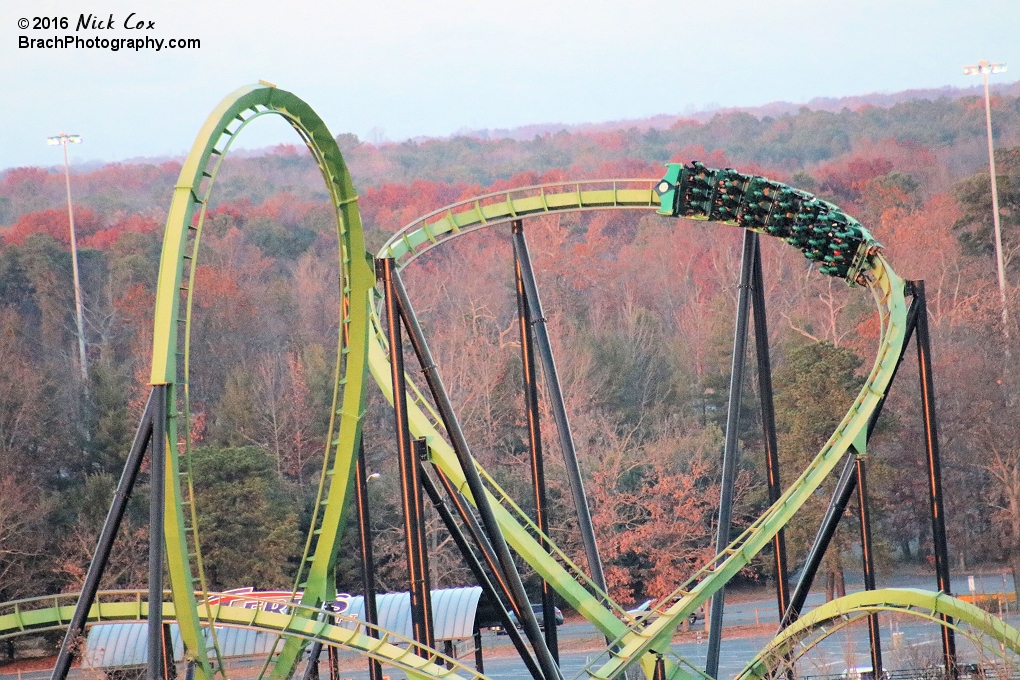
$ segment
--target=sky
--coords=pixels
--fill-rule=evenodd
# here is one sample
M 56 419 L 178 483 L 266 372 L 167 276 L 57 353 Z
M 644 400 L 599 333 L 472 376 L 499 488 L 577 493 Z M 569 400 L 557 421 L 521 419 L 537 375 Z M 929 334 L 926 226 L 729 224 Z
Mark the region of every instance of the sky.
M 979 79 L 962 75 L 962 66 L 984 59 L 1016 65 L 1014 71 L 994 77 L 1012 81 L 1020 70 L 1020 2 L 1013 0 L 741 0 L 688 2 L 684 0 L 377 0 L 373 1 L 185 0 L 0 0 L 0 170 L 26 165 L 53 166 L 63 161 L 58 148 L 45 145 L 46 137 L 62 132 L 82 135 L 83 143 L 71 148 L 72 164 L 185 155 L 209 112 L 226 95 L 241 86 L 264 79 L 303 98 L 318 112 L 333 133 L 353 132 L 363 139 L 399 141 L 419 136 L 446 136 L 461 130 L 511 128 L 531 124 L 600 122 L 715 108 L 936 87 L 976 85 Z M 80 38 L 164 40 L 163 49 L 22 48 L 19 41 L 68 35 Z M 234 148 L 298 142 L 294 132 L 273 116 L 251 124 Z M 32 28 L 44 18 L 68 18 L 68 29 Z M 170 49 L 167 40 L 198 38 L 199 49 Z M 76 28 L 80 19 L 90 17 L 115 26 Z

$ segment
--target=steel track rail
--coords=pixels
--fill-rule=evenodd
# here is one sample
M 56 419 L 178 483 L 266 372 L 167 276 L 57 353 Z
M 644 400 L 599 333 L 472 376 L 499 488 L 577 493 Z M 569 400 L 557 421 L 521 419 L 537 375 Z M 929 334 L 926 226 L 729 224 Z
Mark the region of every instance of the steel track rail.
M 265 610 L 261 605 L 278 602 L 245 594 L 245 601 L 259 602 L 260 606 L 252 608 L 234 607 L 217 604 L 208 607 L 211 614 L 207 630 L 220 625 L 279 634 L 289 639 L 312 641 L 343 648 L 392 666 L 423 680 L 487 680 L 486 676 L 450 657 L 407 638 L 355 618 L 337 614 L 329 614 L 337 623 L 327 623 L 321 609 L 292 605 L 287 613 Z M 0 605 L 0 635 L 0 639 L 60 629 L 66 626 L 73 613 L 78 593 L 26 599 Z M 89 612 L 88 621 L 90 625 L 115 622 L 144 621 L 148 615 L 147 590 L 101 591 Z M 164 621 L 177 621 L 175 603 L 169 601 L 162 604 Z M 197 598 L 225 596 L 221 593 L 196 593 Z
M 795 661 L 824 639 L 854 623 L 866 621 L 871 615 L 880 612 L 909 615 L 943 626 L 942 614 L 949 617 L 955 622 L 949 626 L 998 658 L 1006 650 L 1020 656 L 1020 632 L 984 610 L 946 594 L 916 589 L 880 589 L 855 593 L 836 599 L 812 609 L 774 638 L 747 666 L 737 677 L 741 680 L 762 680 L 776 676 L 775 669 Z
M 221 163 L 236 136 L 252 119 L 264 115 L 280 115 L 293 127 L 305 143 L 319 167 L 334 209 L 341 279 L 341 332 L 338 342 L 333 401 L 323 466 L 312 523 L 294 591 L 303 590 L 303 604 L 315 606 L 335 596 L 334 565 L 360 433 L 366 385 L 367 308 L 363 303 L 375 279 L 366 259 L 356 192 L 334 138 L 314 111 L 297 96 L 266 83 L 239 89 L 226 97 L 207 118 L 182 168 L 168 213 L 156 295 L 151 384 L 168 384 L 168 449 L 166 478 L 166 520 L 168 573 L 187 654 L 199 664 L 199 677 L 209 680 L 215 670 L 209 663 L 195 591 L 196 567 L 199 590 L 205 591 L 199 534 L 194 507 L 190 469 L 190 420 L 188 394 L 192 314 L 199 243 L 209 201 Z M 286 642 L 274 668 L 274 677 L 281 679 L 291 676 L 304 642 L 293 637 Z

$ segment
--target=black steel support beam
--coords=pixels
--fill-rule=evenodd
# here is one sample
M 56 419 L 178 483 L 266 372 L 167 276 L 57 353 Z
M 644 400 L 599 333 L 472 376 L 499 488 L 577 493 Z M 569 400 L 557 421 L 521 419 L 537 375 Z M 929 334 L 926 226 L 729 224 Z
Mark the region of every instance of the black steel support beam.
M 320 642 L 316 640 L 309 648 L 308 660 L 306 664 L 305 670 L 302 676 L 303 680 L 320 680 L 319 665 L 319 661 L 322 649 L 324 645 Z
M 528 304 L 529 322 L 534 332 L 548 388 L 549 401 L 555 420 L 569 484 L 578 517 L 578 524 L 593 583 L 604 592 L 608 591 L 579 467 L 571 431 L 553 355 L 537 285 L 521 220 L 514 220 L 512 224 L 512 235 L 515 258 Z
M 151 392 L 141 418 L 110 508 L 98 541 L 94 556 L 89 566 L 76 607 L 62 642 L 50 680 L 65 680 L 78 647 L 78 638 L 82 635 L 89 610 L 93 603 L 106 567 L 144 457 L 144 453 L 152 437 L 154 404 L 153 392 Z
M 939 591 L 951 595 L 950 570 L 945 524 L 945 509 L 941 481 L 941 472 L 934 385 L 932 371 L 931 352 L 924 281 L 912 281 L 914 298 L 918 306 L 916 326 L 916 342 L 919 368 L 929 480 L 929 491 L 931 506 L 936 573 Z M 956 651 L 954 631 L 947 626 L 952 623 L 951 618 L 943 616 L 942 636 L 944 663 L 949 677 L 956 677 Z
M 855 489 L 857 482 L 855 454 L 849 451 L 844 458 L 844 466 L 827 509 L 806 560 L 800 577 L 792 593 L 789 605 L 779 627 L 784 628 L 796 621 L 800 614 L 828 546 L 838 526 L 840 520 Z
M 358 513 L 362 578 L 365 620 L 368 624 L 378 625 L 376 594 L 369 501 L 367 486 L 367 467 L 363 441 L 362 440 L 356 464 L 356 498 Z M 381 663 L 373 658 L 369 658 L 369 680 L 383 680 Z M 372 637 L 379 637 L 374 628 L 369 628 L 366 633 Z
M 759 390 L 768 483 L 769 505 L 776 503 L 783 493 L 780 474 L 769 343 L 765 300 L 760 240 L 755 233 L 754 262 L 752 274 L 752 314 L 755 337 L 755 350 L 757 361 Z M 789 581 L 784 529 L 779 529 L 773 540 L 774 557 L 776 572 L 776 591 L 779 616 L 783 616 L 789 604 Z
M 480 586 L 486 598 L 492 603 L 501 624 L 509 636 L 517 651 L 532 677 L 540 680 L 543 676 L 540 668 L 528 649 L 517 627 L 510 617 L 495 587 L 483 568 L 450 510 L 444 502 L 435 484 L 426 472 L 422 469 L 421 476 L 423 488 L 446 526 L 450 534 Z
M 657 654 L 656 657 L 653 678 L 653 680 L 667 680 L 665 661 L 661 654 Z
M 371 527 L 368 500 L 364 440 L 359 441 L 359 451 L 356 463 L 356 475 L 355 488 L 358 510 L 360 549 L 365 620 L 370 624 L 377 625 L 378 619 L 375 595 L 374 568 L 371 540 Z M 319 680 L 318 664 L 323 645 L 321 641 L 314 641 L 309 649 L 309 658 L 302 680 Z M 383 680 L 381 663 L 373 658 L 369 658 L 369 680 Z M 349 342 L 349 327 L 343 325 L 343 341 L 346 346 Z M 342 317 L 347 315 L 347 299 L 342 298 Z M 377 637 L 378 633 L 370 627 L 366 632 L 371 637 Z
M 395 306 L 402 319 L 435 403 L 463 472 L 469 491 L 481 518 L 481 522 L 495 553 L 512 596 L 511 602 L 535 653 L 546 680 L 562 680 L 562 675 L 546 644 L 515 563 L 493 512 L 483 484 L 457 418 L 405 289 L 391 259 L 383 259 L 381 269 L 390 272 L 389 280 L 396 295 Z
M 913 293 L 914 289 L 911 283 L 907 281 L 905 292 L 913 297 L 907 311 L 903 342 L 897 362 L 885 393 L 880 400 L 869 420 L 867 433 L 868 441 L 875 430 L 879 418 L 884 408 L 885 402 L 894 382 L 899 369 L 903 362 L 907 351 L 907 346 L 916 328 L 919 305 L 919 301 Z
M 539 407 L 538 374 L 535 358 L 533 332 L 530 321 L 530 311 L 519 259 L 515 258 L 515 275 L 524 385 L 525 402 L 527 414 L 529 443 L 531 455 L 532 483 L 535 500 L 536 523 L 543 536 L 540 540 L 543 549 L 548 551 L 549 547 L 544 537 L 549 535 L 547 511 L 547 502 Z M 555 592 L 549 583 L 543 579 L 542 586 L 543 620 L 546 642 L 554 659 L 559 663 L 557 631 L 555 612 Z M 520 222 L 514 222 L 514 233 L 519 229 Z
M 455 658 L 455 652 L 453 642 L 452 640 L 443 640 L 443 653 L 452 659 Z M 444 666 L 448 669 L 453 669 L 453 661 L 446 661 Z
M 478 522 L 463 496 L 455 489 L 449 479 L 438 466 L 434 466 L 434 470 L 462 522 L 466 528 L 475 546 L 479 551 L 502 597 L 513 606 L 513 594 L 503 574 L 494 550 L 483 529 Z
M 422 492 L 422 470 L 421 463 L 428 460 L 428 447 L 424 438 L 412 440 L 412 451 L 416 462 L 410 482 L 415 492 L 418 518 L 417 528 L 418 532 L 417 542 L 419 547 L 417 571 L 420 575 L 419 589 L 422 596 L 422 603 L 425 613 L 425 619 L 428 623 L 428 647 L 436 648 L 436 642 L 434 628 L 434 617 L 431 594 L 431 577 L 428 556 L 428 546 L 425 521 L 425 508 Z
M 324 645 L 318 641 L 311 644 L 309 647 L 308 657 L 304 671 L 301 676 L 302 680 L 320 680 L 320 675 L 319 662 Z M 185 680 L 192 680 L 187 678 Z
M 864 574 L 864 583 L 866 591 L 876 589 L 874 564 L 870 525 L 870 514 L 867 489 L 865 460 L 859 457 L 856 461 L 856 474 L 860 520 L 862 559 Z M 877 425 L 878 419 L 884 408 L 885 402 L 900 367 L 906 354 L 906 348 L 917 326 L 918 312 L 923 302 L 914 295 L 913 284 L 906 283 L 907 293 L 913 296 L 907 314 L 903 345 L 887 389 L 869 420 L 866 438 L 869 440 Z M 876 614 L 869 616 L 869 637 L 873 668 L 879 669 L 883 668 L 879 616 Z
M 327 651 L 330 680 L 340 680 L 339 657 L 337 648 L 333 646 L 329 646 Z
M 716 543 L 716 553 L 721 553 L 729 544 L 732 513 L 733 489 L 738 455 L 738 435 L 746 348 L 751 282 L 758 234 L 746 229 L 743 235 L 742 258 L 738 294 L 725 439 Z M 717 678 L 721 646 L 722 623 L 725 593 L 725 588 L 720 588 L 713 595 L 709 618 L 709 635 L 706 659 L 706 674 Z
M 862 559 L 865 590 L 874 590 L 876 586 L 870 522 L 866 474 L 866 463 L 864 457 L 857 457 L 855 462 L 856 466 L 857 492 L 860 520 Z M 881 671 L 883 669 L 879 617 L 877 613 L 869 616 L 869 636 L 873 669 L 876 669 L 874 677 L 879 678 L 883 677 Z
M 408 420 L 400 309 L 401 305 L 395 288 L 396 264 L 391 258 L 379 260 L 378 274 L 384 287 L 390 365 L 401 484 L 405 535 L 410 583 L 410 595 L 413 637 L 415 641 L 430 648 L 434 647 L 434 629 L 428 604 L 431 595 L 428 585 L 427 567 L 423 570 L 425 547 L 421 528 L 422 508 L 418 460 L 411 438 Z M 416 648 L 417 655 L 424 656 L 426 652 Z
M 857 484 L 856 466 L 852 459 L 848 459 L 834 494 L 807 558 L 805 566 L 781 621 L 781 627 L 786 627 L 799 617 L 808 593 L 813 584 L 814 578 L 828 544 L 826 539 L 823 543 L 822 538 L 827 534 L 831 537 L 835 530 L 834 526 L 830 531 L 826 526 L 841 517 L 848 501 Z M 918 316 L 919 302 L 915 295 L 908 308 L 903 345 L 885 394 L 879 402 L 868 423 L 867 435 L 868 441 L 875 430 L 879 418 L 884 408 L 885 402 L 900 367 L 906 355 L 906 347 L 916 328 Z M 839 498 L 845 494 L 847 500 L 842 503 L 843 509 L 833 517 L 832 512 Z M 914 287 L 909 281 L 906 285 L 906 293 L 914 296 Z
M 164 532 L 166 460 L 167 385 L 154 385 L 152 389 L 153 411 L 152 440 L 150 450 L 150 510 L 148 576 L 148 621 L 147 680 L 164 680 L 163 656 L 164 652 L 162 612 L 164 570 Z
M 434 471 L 478 552 L 482 557 L 490 573 L 485 573 L 480 562 L 471 550 L 462 530 L 460 534 L 467 549 L 461 548 L 462 552 L 497 612 L 500 621 L 525 664 L 536 680 L 540 680 L 543 676 L 525 645 L 518 628 L 509 619 L 509 612 L 503 604 L 504 601 L 513 603 L 513 596 L 503 576 L 492 547 L 461 494 L 455 489 L 449 479 L 439 467 L 433 466 Z M 476 669 L 480 672 L 484 672 L 480 665 L 480 642 L 476 642 Z M 479 572 L 471 565 L 470 560 L 474 560 L 478 565 Z M 451 530 L 451 534 L 460 547 L 460 540 Z M 492 590 L 491 596 L 482 578 Z M 507 612 L 507 619 L 503 619 L 503 612 Z M 443 503 L 445 510 L 449 512 L 448 506 Z
M 166 680 L 174 680 L 177 676 L 177 669 L 175 663 L 172 640 L 171 624 L 164 622 L 162 628 L 163 661 Z

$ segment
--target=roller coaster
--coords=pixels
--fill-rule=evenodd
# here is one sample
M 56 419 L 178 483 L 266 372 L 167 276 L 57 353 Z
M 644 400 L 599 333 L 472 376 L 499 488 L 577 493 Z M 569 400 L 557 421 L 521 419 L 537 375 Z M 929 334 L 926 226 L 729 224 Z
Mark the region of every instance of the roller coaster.
M 268 656 L 260 674 L 279 680 L 292 678 L 309 645 L 347 648 L 420 679 L 486 677 L 433 648 L 427 628 L 410 641 L 365 621 L 322 610 L 337 595 L 334 574 L 340 535 L 358 494 L 358 462 L 370 375 L 395 409 L 401 449 L 423 440 L 408 462 L 402 474 L 427 492 L 452 527 L 454 506 L 476 547 L 460 546 L 489 588 L 504 595 L 520 619 L 536 656 L 527 666 L 537 680 L 562 678 L 531 613 L 508 549 L 527 562 L 552 590 L 607 637 L 605 652 L 593 658 L 580 675 L 595 680 L 614 680 L 637 666 L 649 678 L 681 680 L 713 677 L 669 648 L 675 631 L 767 547 L 836 468 L 867 456 L 867 440 L 917 320 L 906 300 L 914 290 L 894 272 L 873 235 L 835 205 L 767 178 L 693 164 L 670 164 L 661 180 L 625 179 L 546 184 L 484 195 L 437 210 L 398 231 L 375 256 L 366 252 L 356 192 L 337 144 L 320 117 L 300 98 L 265 82 L 233 91 L 207 118 L 182 168 L 169 210 L 158 277 L 151 376 L 152 392 L 120 485 L 129 493 L 146 447 L 162 477 L 162 497 L 154 491 L 154 573 L 162 574 L 164 555 L 170 598 L 157 579 L 146 592 L 98 592 L 99 554 L 108 550 L 124 507 L 115 501 L 82 594 L 47 596 L 0 605 L 0 638 L 67 628 L 54 679 L 63 680 L 74 654 L 74 637 L 92 623 L 114 621 L 177 621 L 191 669 L 203 680 L 227 674 L 216 640 L 217 627 L 236 626 L 279 634 L 277 653 Z M 588 550 L 590 575 L 555 545 L 541 521 L 531 518 L 471 456 L 398 274 L 420 255 L 472 231 L 512 223 L 517 238 L 522 220 L 557 212 L 645 209 L 669 217 L 713 222 L 777 238 L 800 250 L 822 274 L 871 291 L 882 327 L 875 364 L 851 407 L 818 454 L 761 515 L 688 580 L 637 618 L 610 598 L 594 551 Z M 201 233 L 219 169 L 234 140 L 249 123 L 264 115 L 281 115 L 303 139 L 320 170 L 335 213 L 340 271 L 341 319 L 329 429 L 312 522 L 294 585 L 295 604 L 284 611 L 229 608 L 217 604 L 206 583 L 194 498 L 189 392 L 192 316 Z M 945 592 L 887 589 L 858 592 L 791 618 L 738 677 L 748 680 L 772 678 L 792 670 L 804 652 L 833 632 L 885 610 L 930 620 L 994 652 L 1020 653 L 1020 631 Z M 402 320 L 429 384 L 416 386 L 403 370 Z M 522 235 L 515 242 L 519 290 L 535 288 Z M 159 642 L 159 625 L 150 626 L 150 656 Z M 419 491 L 404 499 L 406 507 L 422 504 Z M 449 501 L 436 500 L 444 488 Z

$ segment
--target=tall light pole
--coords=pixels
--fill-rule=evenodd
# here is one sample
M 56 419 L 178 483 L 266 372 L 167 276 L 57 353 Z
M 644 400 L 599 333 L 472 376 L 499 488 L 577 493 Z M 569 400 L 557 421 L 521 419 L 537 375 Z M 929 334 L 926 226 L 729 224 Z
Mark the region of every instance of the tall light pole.
M 83 321 L 83 308 L 80 283 L 76 242 L 76 237 L 71 196 L 69 176 L 69 166 L 67 148 L 67 143 L 81 143 L 82 141 L 79 135 L 70 135 L 66 133 L 61 133 L 57 136 L 47 138 L 47 144 L 55 146 L 59 145 L 63 147 L 65 167 L 65 179 L 70 231 L 70 239 L 76 310 L 76 315 L 82 384 L 86 395 L 88 394 L 88 378 L 84 326 Z
M 997 64 L 982 60 L 976 65 L 962 67 L 965 75 L 982 75 L 984 84 L 987 135 L 991 178 L 991 191 L 993 207 L 993 218 L 995 245 L 1002 310 L 1003 331 L 1006 338 L 1009 338 L 1006 287 L 1002 248 L 999 210 L 997 196 L 996 173 L 994 156 L 992 130 L 990 112 L 990 102 L 988 78 L 989 73 L 1000 73 L 1006 71 L 1006 64 Z

